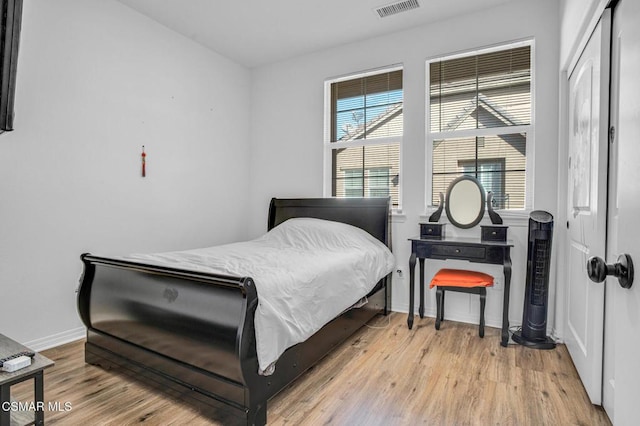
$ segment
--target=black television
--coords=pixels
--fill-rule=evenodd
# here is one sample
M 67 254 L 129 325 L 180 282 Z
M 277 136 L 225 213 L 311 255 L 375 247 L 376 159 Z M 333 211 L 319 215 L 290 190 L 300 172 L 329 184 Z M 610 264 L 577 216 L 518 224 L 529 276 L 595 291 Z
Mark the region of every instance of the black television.
M 14 106 L 18 53 L 21 24 L 23 0 L 0 0 L 1 9 L 0 34 L 0 133 L 13 130 Z

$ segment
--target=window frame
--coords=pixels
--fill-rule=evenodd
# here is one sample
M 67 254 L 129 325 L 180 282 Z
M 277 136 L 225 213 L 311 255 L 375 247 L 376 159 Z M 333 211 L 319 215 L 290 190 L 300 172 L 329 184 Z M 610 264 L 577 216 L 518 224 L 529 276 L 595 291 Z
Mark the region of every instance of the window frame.
M 525 188 L 525 203 L 523 208 L 515 209 L 499 209 L 502 215 L 507 217 L 511 214 L 519 216 L 523 213 L 531 211 L 533 207 L 534 171 L 535 121 L 535 90 L 536 86 L 535 69 L 535 39 L 523 39 L 465 51 L 429 58 L 425 62 L 425 190 L 424 207 L 425 215 L 435 207 L 432 203 L 433 181 L 433 146 L 434 140 L 495 136 L 508 134 L 521 133 L 526 133 Z M 431 132 L 430 64 L 434 62 L 461 58 L 506 50 L 525 46 L 530 46 L 530 73 L 531 77 L 530 88 L 531 107 L 530 124 L 526 125 Z
M 392 214 L 401 214 L 403 194 L 402 186 L 403 176 L 403 150 L 404 128 L 404 110 L 405 106 L 403 85 L 403 104 L 402 108 L 403 122 L 403 130 L 402 135 L 387 137 L 380 137 L 372 139 L 357 139 L 349 141 L 331 141 L 332 131 L 332 112 L 331 85 L 335 83 L 387 73 L 400 70 L 404 73 L 404 68 L 403 64 L 395 64 L 391 65 L 349 74 L 337 77 L 326 79 L 324 83 L 324 123 L 323 146 L 323 197 L 332 197 L 333 150 L 343 148 L 354 148 L 368 146 L 398 144 L 399 148 L 398 169 L 398 206 L 392 206 Z

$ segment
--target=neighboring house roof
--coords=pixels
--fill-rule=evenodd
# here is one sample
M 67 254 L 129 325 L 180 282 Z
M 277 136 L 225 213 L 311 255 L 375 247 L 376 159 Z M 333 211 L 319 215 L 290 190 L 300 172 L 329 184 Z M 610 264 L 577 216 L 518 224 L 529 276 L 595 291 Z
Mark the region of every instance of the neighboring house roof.
M 502 126 L 516 126 L 525 124 L 520 121 L 499 105 L 491 100 L 482 93 L 470 99 L 466 107 L 461 110 L 460 114 L 456 115 L 454 118 L 444 125 L 444 132 L 456 130 L 468 117 L 477 112 L 476 117 L 482 121 L 479 111 L 481 109 L 487 112 L 490 118 L 500 122 Z M 515 148 L 523 155 L 525 155 L 524 149 L 524 145 L 519 144 L 515 144 Z M 503 138 L 506 142 L 511 144 L 511 138 Z M 436 146 L 440 145 L 438 140 L 434 141 Z M 520 136 L 525 137 L 524 133 L 520 133 Z M 497 127 L 489 125 L 485 127 Z
M 341 138 L 339 141 L 349 141 L 363 138 L 365 131 L 370 132 L 374 131 L 377 128 L 385 124 L 403 112 L 403 104 L 401 103 L 390 107 L 381 114 L 365 123 L 364 123 Z
M 466 119 L 480 108 L 484 109 L 506 126 L 515 126 L 524 124 L 499 105 L 492 101 L 482 93 L 477 96 L 474 96 L 455 118 L 445 124 L 444 128 L 448 131 L 456 130 Z M 385 112 L 353 129 L 340 139 L 340 141 L 349 141 L 363 138 L 365 131 L 372 132 L 377 128 L 385 124 L 403 112 L 403 104 L 398 104 L 390 107 Z
M 482 107 L 506 125 L 522 125 L 516 118 L 512 116 L 500 106 L 493 102 L 483 94 L 479 94 L 471 99 L 461 113 L 448 123 L 445 125 L 445 129 L 449 131 L 457 129 L 467 118 L 479 108 Z

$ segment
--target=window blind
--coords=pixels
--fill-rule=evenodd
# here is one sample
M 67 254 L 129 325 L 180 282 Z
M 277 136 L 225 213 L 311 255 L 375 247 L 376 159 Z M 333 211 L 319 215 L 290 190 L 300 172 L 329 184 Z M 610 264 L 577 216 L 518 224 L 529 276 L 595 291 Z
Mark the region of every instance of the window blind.
M 431 132 L 440 132 L 523 125 L 531 124 L 531 92 L 530 45 L 507 50 L 454 59 L 437 61 L 430 64 L 430 79 L 429 90 L 430 100 Z
M 479 180 L 487 192 L 492 191 L 495 209 L 520 209 L 525 207 L 527 131 L 531 123 L 531 46 L 522 46 L 483 54 L 433 61 L 429 65 L 430 132 L 432 136 L 432 204 L 438 203 L 440 191 L 445 193 L 451 181 L 464 174 L 473 176 Z M 491 134 L 486 129 L 495 129 L 495 134 Z
M 331 141 L 365 139 L 377 137 L 402 135 L 402 120 L 384 120 L 390 115 L 402 115 L 402 69 L 389 72 L 333 83 L 331 87 L 332 109 L 331 113 L 333 120 Z

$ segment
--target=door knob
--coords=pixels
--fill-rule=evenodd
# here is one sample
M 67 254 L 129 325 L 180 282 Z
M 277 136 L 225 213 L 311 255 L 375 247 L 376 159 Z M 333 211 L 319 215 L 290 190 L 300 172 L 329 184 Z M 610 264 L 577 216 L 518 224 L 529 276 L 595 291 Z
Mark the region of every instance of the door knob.
M 617 262 L 613 264 L 606 264 L 602 258 L 594 256 L 588 259 L 587 264 L 587 272 L 590 279 L 595 282 L 603 282 L 608 274 L 617 277 L 620 285 L 624 288 L 629 288 L 632 286 L 634 276 L 633 263 L 630 255 L 626 254 L 622 254 L 617 258 Z

